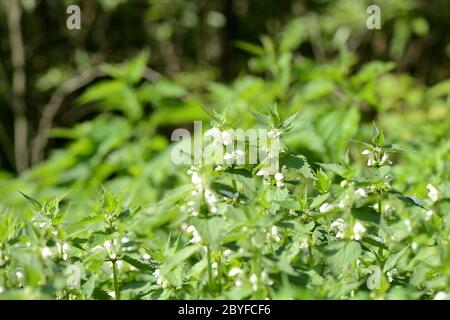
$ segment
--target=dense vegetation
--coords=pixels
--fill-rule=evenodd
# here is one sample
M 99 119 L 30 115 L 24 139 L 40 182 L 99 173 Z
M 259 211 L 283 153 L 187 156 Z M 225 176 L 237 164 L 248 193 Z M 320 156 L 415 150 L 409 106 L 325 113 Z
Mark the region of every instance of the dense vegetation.
M 174 299 L 227 298 L 240 299 L 450 299 L 450 126 L 449 117 L 450 95 L 448 30 L 450 13 L 445 0 L 425 5 L 426 1 L 378 1 L 382 11 L 382 30 L 366 29 L 367 1 L 287 1 L 280 5 L 267 1 L 78 1 L 84 13 L 82 31 L 65 30 L 65 7 L 77 1 L 6 1 L 0 5 L 1 62 L 0 71 L 0 299 Z M 177 144 L 169 139 L 174 128 L 193 128 L 194 121 L 203 121 L 204 131 L 212 129 L 223 145 L 223 136 L 233 138 L 232 129 L 264 128 L 282 140 L 279 172 L 269 172 L 263 161 L 253 165 L 174 165 L 171 154 Z M 25 66 L 21 64 L 7 39 L 14 38 L 14 22 L 10 15 L 16 3 L 21 8 Z M 17 90 L 14 80 L 22 74 L 27 78 L 26 90 Z

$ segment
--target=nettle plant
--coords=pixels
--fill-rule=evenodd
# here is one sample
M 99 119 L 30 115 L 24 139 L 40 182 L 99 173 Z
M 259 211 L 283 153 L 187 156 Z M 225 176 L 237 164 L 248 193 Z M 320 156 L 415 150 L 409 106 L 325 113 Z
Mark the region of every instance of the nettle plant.
M 396 189 L 392 168 L 401 147 L 385 144 L 383 132 L 374 123 L 374 134 L 371 142 L 350 141 L 349 148 L 338 163 L 309 163 L 305 156 L 291 153 L 282 139 L 289 134 L 297 118 L 297 113 L 283 121 L 275 105 L 269 109 L 268 115 L 253 113 L 266 132 L 266 143 L 254 145 L 254 141 L 245 136 L 237 135 L 228 122 L 226 113 L 212 113 L 212 127 L 202 137 L 205 148 L 223 148 L 221 163 L 204 162 L 179 166 L 178 180 L 182 185 L 165 194 L 159 202 L 145 207 L 130 206 L 124 194 L 114 194 L 102 187 L 97 201 L 81 219 L 72 214 L 64 195 L 43 203 L 24 195 L 34 208 L 33 218 L 19 218 L 7 213 L 1 214 L 0 233 L 0 290 L 10 298 L 105 299 L 199 299 L 203 298 L 252 299 L 321 298 L 331 299 L 368 298 L 446 298 L 449 285 L 449 221 L 438 205 L 444 195 L 433 185 L 428 183 L 428 202 L 409 196 Z M 244 160 L 252 156 L 244 151 L 253 147 L 261 156 L 256 163 Z M 226 151 L 231 144 L 237 145 L 231 153 Z M 280 148 L 272 154 L 271 144 Z

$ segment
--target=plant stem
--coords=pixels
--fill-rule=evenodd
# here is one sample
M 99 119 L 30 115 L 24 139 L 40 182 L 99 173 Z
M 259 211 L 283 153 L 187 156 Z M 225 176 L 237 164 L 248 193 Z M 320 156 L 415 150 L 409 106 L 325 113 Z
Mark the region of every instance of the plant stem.
M 120 300 L 120 292 L 118 282 L 118 276 L 117 265 L 115 260 L 112 261 L 113 269 L 113 283 L 115 295 L 115 299 L 118 300 Z
M 381 216 L 383 212 L 382 207 L 382 193 L 380 192 L 378 196 L 378 202 L 377 200 L 378 210 L 378 211 Z
M 213 285 L 213 276 L 212 272 L 211 257 L 210 248 L 211 247 L 207 246 L 207 256 L 208 270 L 209 286 L 212 291 Z

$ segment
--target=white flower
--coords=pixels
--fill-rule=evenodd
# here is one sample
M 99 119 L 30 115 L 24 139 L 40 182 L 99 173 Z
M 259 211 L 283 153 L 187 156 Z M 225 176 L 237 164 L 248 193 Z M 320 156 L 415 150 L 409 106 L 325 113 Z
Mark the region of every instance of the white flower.
M 367 155 L 371 153 L 368 149 L 364 149 L 366 150 L 363 150 L 361 154 L 363 155 Z
M 392 269 L 386 273 L 389 282 L 393 282 L 394 278 L 394 277 L 398 272 L 396 268 L 394 268 Z
M 412 230 L 412 225 L 410 220 L 408 219 L 407 218 L 404 222 L 406 226 L 408 231 L 411 232 Z
M 257 274 L 252 274 L 250 278 L 250 282 L 253 284 L 256 284 L 258 279 L 256 275 Z
M 240 287 L 242 284 L 243 283 L 239 280 L 236 280 L 235 282 L 235 286 Z
M 233 143 L 233 136 L 231 131 L 227 130 L 228 131 L 223 131 L 221 134 L 222 143 L 226 146 L 227 145 L 229 145 Z
M 336 231 L 336 238 L 341 239 L 343 239 L 345 234 L 345 229 L 346 231 L 347 226 L 346 222 L 344 220 L 340 218 L 337 219 L 331 223 L 330 227 L 332 231 L 333 230 Z
M 213 137 L 215 139 L 219 137 L 221 137 L 221 132 L 218 128 L 214 127 L 206 131 L 204 135 L 206 136 L 204 137 Z
M 281 131 L 275 128 L 274 128 L 270 130 L 267 135 L 269 139 L 270 138 L 276 138 L 280 137 L 281 133 Z
M 346 187 L 348 185 L 348 181 L 345 179 L 341 181 L 340 184 L 341 187 Z
M 418 248 L 418 244 L 415 242 L 414 241 L 411 245 L 411 248 L 413 252 L 416 252 Z
M 230 270 L 228 275 L 231 277 L 233 277 L 237 275 L 242 273 L 242 270 L 239 268 L 235 267 Z
M 145 260 L 149 260 L 151 258 L 149 254 L 148 253 L 144 253 L 143 255 L 142 253 L 142 258 Z
M 15 274 L 18 281 L 20 282 L 22 281 L 24 276 L 22 272 L 21 271 L 17 271 Z
M 195 227 L 196 226 L 191 225 L 187 227 L 186 232 L 190 234 L 192 234 L 192 239 L 188 242 L 195 244 L 200 244 L 202 240 L 202 239 L 199 233 Z
M 162 288 L 167 288 L 169 285 L 168 281 L 165 279 L 161 273 L 161 271 L 159 268 L 155 270 L 153 274 L 155 276 L 158 285 L 162 286 Z
M 258 176 L 262 176 L 267 175 L 267 172 L 263 169 L 259 170 L 256 174 Z
M 433 211 L 431 210 L 427 210 L 425 213 L 426 218 L 424 219 L 428 220 L 432 217 L 433 213 Z
M 48 247 L 43 247 L 41 250 L 41 255 L 43 259 L 45 259 L 50 258 L 53 254 L 50 248 Z
M 202 179 L 200 175 L 199 176 L 198 172 L 193 172 L 192 174 L 191 181 L 194 185 L 195 186 L 200 189 L 202 186 Z
M 278 228 L 276 226 L 272 226 L 271 231 L 271 235 L 275 241 L 279 242 L 281 240 L 278 234 Z
M 446 300 L 450 299 L 450 298 L 449 294 L 443 291 L 438 292 L 435 296 L 434 299 L 435 300 Z
M 327 203 L 323 203 L 320 207 L 319 209 L 320 213 L 324 213 L 328 212 L 333 209 L 333 206 L 331 204 Z
M 356 221 L 353 228 L 354 239 L 357 240 L 361 240 L 363 234 L 365 233 L 366 229 L 359 221 Z
M 439 198 L 439 192 L 432 184 L 428 184 L 426 187 L 428 191 L 428 197 L 434 202 L 436 202 Z
M 358 188 L 355 192 L 355 194 L 362 198 L 367 197 L 367 195 L 364 189 L 362 188 Z
M 349 197 L 350 196 L 346 195 L 339 201 L 338 206 L 339 208 L 343 208 L 347 206 L 349 202 Z
M 389 158 L 387 153 L 384 153 L 381 159 L 380 164 L 381 165 L 385 164 L 387 161 L 389 164 Z
M 108 255 L 111 260 L 115 260 L 117 256 L 115 245 L 112 241 L 108 240 L 106 241 L 105 241 L 103 246 L 106 251 Z
M 223 158 L 224 161 L 229 162 L 234 159 L 234 155 L 231 153 L 226 153 Z
M 284 177 L 282 173 L 281 172 L 277 172 L 274 176 L 275 180 L 278 181 L 282 181 Z
M 226 251 L 225 249 L 223 253 L 224 255 L 225 256 L 229 256 L 231 254 L 231 250 L 230 249 L 226 249 Z

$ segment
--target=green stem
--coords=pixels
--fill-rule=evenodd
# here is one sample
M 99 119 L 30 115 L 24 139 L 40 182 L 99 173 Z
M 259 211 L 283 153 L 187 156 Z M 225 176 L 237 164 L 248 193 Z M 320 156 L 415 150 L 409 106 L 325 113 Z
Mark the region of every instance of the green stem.
M 118 300 L 120 300 L 120 292 L 118 282 L 118 274 L 117 265 L 115 260 L 112 261 L 113 269 L 113 283 L 115 295 L 115 299 Z
M 378 206 L 378 211 L 381 216 L 383 212 L 382 207 L 382 193 L 380 192 L 378 196 L 378 202 L 377 200 Z
M 211 247 L 207 246 L 207 256 L 208 270 L 209 286 L 212 291 L 213 285 L 213 278 L 212 267 L 211 263 L 212 263 L 211 259 L 211 255 L 210 248 Z

